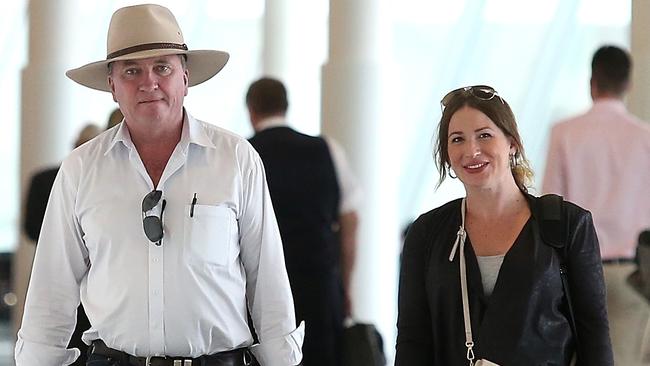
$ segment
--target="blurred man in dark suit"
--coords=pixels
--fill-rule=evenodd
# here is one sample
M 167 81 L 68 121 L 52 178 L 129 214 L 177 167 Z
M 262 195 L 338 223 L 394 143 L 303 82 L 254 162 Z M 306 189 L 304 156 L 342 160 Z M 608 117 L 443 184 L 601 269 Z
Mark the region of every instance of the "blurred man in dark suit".
M 269 78 L 262 78 L 251 85 L 246 96 L 246 101 L 252 125 L 256 133 L 249 141 L 258 152 L 264 163 L 271 197 L 282 237 L 286 265 L 295 302 L 296 318 L 306 322 L 305 338 L 303 348 L 303 366 L 337 366 L 341 364 L 341 343 L 344 316 L 349 315 L 351 306 L 349 292 L 351 275 L 353 271 L 356 249 L 357 210 L 360 193 L 342 149 L 331 140 L 306 135 L 289 128 L 286 122 L 288 103 L 285 87 L 280 81 Z

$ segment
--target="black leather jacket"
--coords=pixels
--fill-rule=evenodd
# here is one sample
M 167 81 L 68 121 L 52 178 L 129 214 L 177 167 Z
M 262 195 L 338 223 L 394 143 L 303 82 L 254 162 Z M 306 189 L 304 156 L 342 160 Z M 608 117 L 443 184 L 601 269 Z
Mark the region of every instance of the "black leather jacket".
M 484 296 L 479 268 L 469 238 L 465 247 L 468 276 L 468 292 L 476 359 L 484 358 L 501 365 L 567 365 L 576 348 L 569 321 L 569 314 L 560 276 L 560 255 L 567 259 L 569 285 L 576 322 L 579 342 L 579 365 L 613 365 L 606 306 L 605 287 L 598 242 L 590 212 L 565 201 L 562 207 L 567 236 L 564 254 L 543 242 L 540 233 L 540 199 L 527 194 L 532 216 L 505 257 L 492 296 Z M 438 365 L 445 366 L 467 365 L 462 304 L 460 288 L 458 254 L 451 263 L 449 257 L 460 222 L 460 199 L 448 203 L 419 217 L 409 230 L 403 251 L 399 290 L 399 306 L 396 366 Z

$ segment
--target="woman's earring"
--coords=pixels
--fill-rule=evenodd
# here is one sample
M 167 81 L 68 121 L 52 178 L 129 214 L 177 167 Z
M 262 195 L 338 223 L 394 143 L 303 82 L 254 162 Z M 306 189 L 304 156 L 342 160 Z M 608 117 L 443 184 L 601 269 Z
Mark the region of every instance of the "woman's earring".
M 510 154 L 509 159 L 510 168 L 513 169 L 515 169 L 519 164 L 519 160 L 517 156 L 517 152 Z

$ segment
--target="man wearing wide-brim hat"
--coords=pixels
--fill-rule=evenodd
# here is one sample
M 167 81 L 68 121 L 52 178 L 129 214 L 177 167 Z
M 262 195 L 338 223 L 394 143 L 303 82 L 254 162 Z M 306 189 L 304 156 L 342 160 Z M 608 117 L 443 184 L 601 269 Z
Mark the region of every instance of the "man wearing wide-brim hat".
M 87 87 L 110 92 L 124 115 L 124 121 L 73 151 L 63 162 L 53 188 L 41 232 L 16 351 L 16 366 L 57 366 L 70 364 L 80 355 L 77 349 L 65 350 L 74 326 L 76 306 L 82 301 L 92 327 L 82 337 L 91 346 L 88 365 L 175 365 L 253 365 L 253 354 L 262 366 L 292 366 L 300 363 L 304 324 L 296 328 L 293 302 L 285 267 L 282 246 L 260 158 L 245 140 L 229 132 L 193 118 L 182 105 L 189 87 L 207 81 L 226 65 L 228 54 L 216 50 L 189 51 L 175 18 L 168 9 L 155 5 L 139 5 L 115 11 L 108 32 L 107 58 L 67 72 L 68 77 Z M 252 331 L 247 322 L 247 307 L 260 343 L 253 345 Z

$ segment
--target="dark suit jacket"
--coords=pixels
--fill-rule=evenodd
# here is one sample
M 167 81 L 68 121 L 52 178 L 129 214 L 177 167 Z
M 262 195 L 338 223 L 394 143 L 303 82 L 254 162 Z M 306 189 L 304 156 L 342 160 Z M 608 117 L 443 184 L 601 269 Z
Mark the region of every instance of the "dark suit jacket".
M 469 238 L 465 247 L 468 276 L 468 292 L 476 359 L 484 358 L 502 365 L 567 365 L 576 348 L 569 321 L 569 315 L 560 275 L 560 252 L 543 241 L 540 235 L 540 210 L 538 198 L 527 196 L 532 214 L 519 236 L 505 257 L 492 296 L 484 296 L 480 272 Z M 401 366 L 436 365 L 467 365 L 459 274 L 458 254 L 451 263 L 449 257 L 461 219 L 460 220 L 460 198 L 425 214 L 413 224 L 407 236 L 403 253 L 400 281 L 398 328 L 396 364 Z M 580 343 L 580 365 L 613 365 L 606 309 L 605 289 L 598 243 L 590 213 L 566 201 L 562 207 L 568 238 L 564 256 L 567 260 L 569 284 Z
M 338 227 L 340 192 L 334 165 L 327 143 L 323 138 L 306 135 L 285 126 L 269 128 L 257 133 L 249 141 L 259 154 L 264 165 L 270 194 L 282 238 L 286 265 L 290 280 L 294 277 L 326 273 L 328 275 L 338 268 L 340 259 Z
M 32 177 L 27 197 L 24 226 L 24 229 L 28 237 L 32 240 L 37 241 L 40 233 L 41 227 L 49 197 L 53 184 L 60 167 L 53 167 L 37 173 Z
M 335 169 L 328 145 L 323 138 L 305 135 L 285 126 L 264 129 L 249 140 L 259 154 L 264 164 L 270 194 L 282 239 L 286 266 L 295 303 L 296 319 L 306 321 L 306 327 L 303 348 L 303 364 L 307 366 L 327 366 L 340 365 L 343 324 L 343 313 L 342 282 L 339 269 L 340 245 L 338 226 L 340 192 Z

